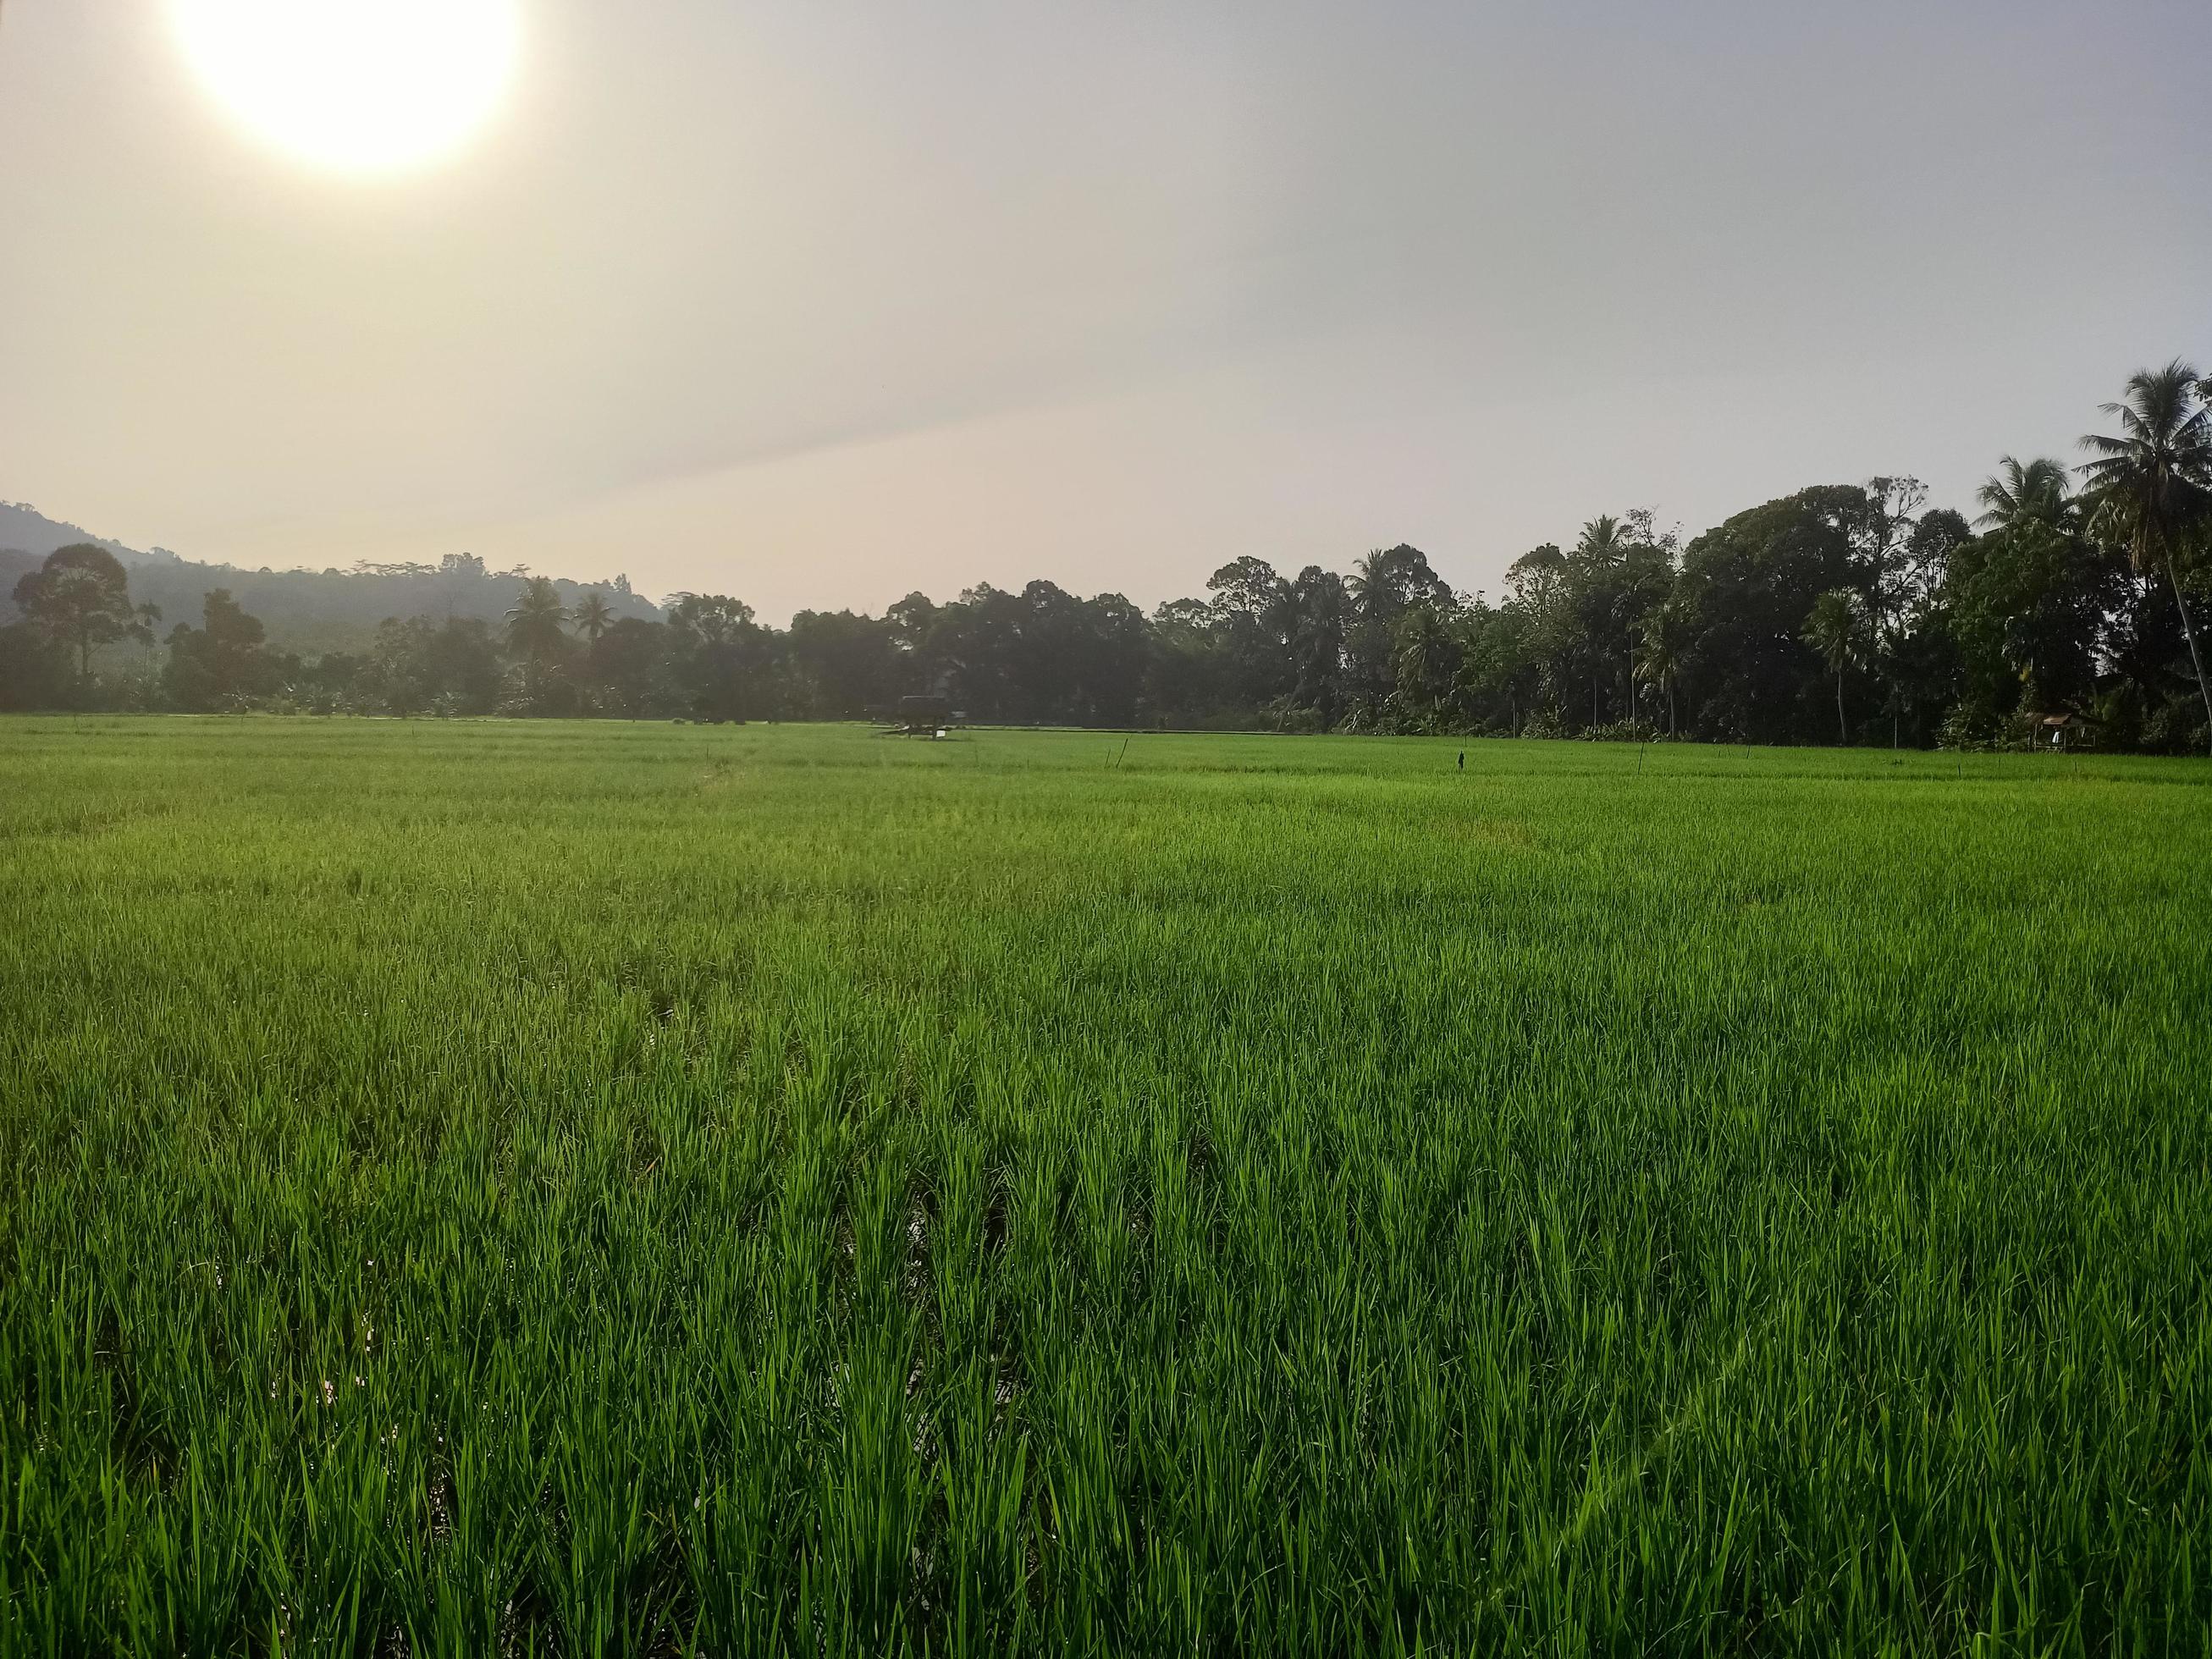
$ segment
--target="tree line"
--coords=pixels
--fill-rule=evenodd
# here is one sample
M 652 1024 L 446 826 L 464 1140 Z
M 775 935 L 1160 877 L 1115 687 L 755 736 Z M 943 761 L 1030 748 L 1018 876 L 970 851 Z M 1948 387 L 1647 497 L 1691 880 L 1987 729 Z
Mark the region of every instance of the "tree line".
M 1457 593 L 1407 544 L 1370 552 L 1346 574 L 1310 565 L 1291 576 L 1250 556 L 1217 568 L 1205 594 L 1143 611 L 1116 592 L 1082 598 L 1041 580 L 1016 592 L 980 584 L 943 605 L 913 592 L 880 615 L 803 611 L 779 630 L 729 595 L 682 592 L 650 617 L 629 592 L 526 576 L 503 617 L 416 615 L 385 619 L 365 649 L 302 656 L 277 648 L 225 587 L 205 593 L 199 619 L 161 631 L 158 609 L 133 600 L 124 565 L 95 544 L 61 547 L 15 586 L 17 620 L 0 629 L 0 707 L 746 720 L 860 719 L 912 694 L 943 695 L 971 721 L 1972 746 L 2027 739 L 2059 715 L 2104 747 L 2178 752 L 2212 744 L 2212 703 L 2196 635 L 2196 611 L 2212 592 L 2212 382 L 2179 362 L 2133 376 L 2081 465 L 2007 457 L 1979 492 L 1978 518 L 1928 506 L 1926 489 L 1906 476 L 1810 488 L 1739 514 L 1686 543 L 1644 508 L 1589 520 L 1571 542 L 1534 548 L 1510 565 L 1499 595 Z

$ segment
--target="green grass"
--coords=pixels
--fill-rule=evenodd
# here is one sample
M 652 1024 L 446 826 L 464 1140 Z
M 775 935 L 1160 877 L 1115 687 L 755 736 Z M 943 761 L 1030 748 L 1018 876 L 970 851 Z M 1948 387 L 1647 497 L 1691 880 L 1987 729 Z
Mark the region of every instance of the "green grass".
M 987 733 L 915 745 L 851 729 L 277 721 L 0 722 L 0 1645 L 11 1653 L 2087 1652 L 2202 1652 L 2212 1618 L 2212 773 L 2202 763 L 1350 739 Z

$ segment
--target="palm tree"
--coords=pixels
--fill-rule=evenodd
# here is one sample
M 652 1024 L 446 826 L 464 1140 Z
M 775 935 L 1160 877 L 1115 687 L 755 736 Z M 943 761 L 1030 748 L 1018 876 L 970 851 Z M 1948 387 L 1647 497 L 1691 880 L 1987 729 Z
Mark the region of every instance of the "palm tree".
M 2003 530 L 2021 523 L 2039 523 L 2055 529 L 2067 529 L 2076 514 L 2076 507 L 2069 495 L 2069 471 L 2063 463 L 2050 458 L 2036 458 L 2024 463 L 2008 454 L 2002 459 L 1998 472 L 1983 483 L 1977 495 L 1985 510 L 1974 521 L 1982 527 Z
M 1659 687 L 1665 700 L 1669 737 L 1677 732 L 1675 685 L 1687 650 L 1688 617 L 1677 600 L 1669 599 L 1646 611 L 1634 623 L 1638 642 L 1636 667 L 1638 677 Z
M 1857 653 L 1860 629 L 1855 595 L 1848 589 L 1833 589 L 1821 594 L 1808 615 L 1803 638 L 1820 653 L 1836 678 L 1840 744 L 1849 745 L 1848 728 L 1844 706 L 1844 675 Z
M 2201 402 L 2197 371 L 2177 359 L 2161 369 L 2139 371 L 2129 380 L 2124 400 L 2102 408 L 2121 422 L 2121 435 L 2086 434 L 2081 443 L 2095 456 L 2081 467 L 2093 508 L 2092 533 L 2106 546 L 2125 549 L 2139 576 L 2164 569 L 2176 599 L 2208 720 L 2212 726 L 2212 683 L 2207 682 L 2191 618 L 2179 581 L 2179 564 L 2202 549 L 2212 529 L 2212 410 Z
M 506 632 L 510 648 L 533 665 L 557 659 L 565 640 L 561 629 L 569 618 L 553 582 L 544 575 L 526 578 L 517 605 L 506 613 Z
M 595 644 L 617 619 L 617 614 L 598 591 L 586 592 L 579 600 L 571 615 L 571 624 L 577 634 Z
M 1601 514 L 1583 524 L 1574 550 L 1577 555 L 1601 565 L 1609 565 L 1618 562 L 1631 544 L 1626 525 L 1613 515 Z
M 1620 595 L 1606 595 L 1597 578 L 1614 570 L 1622 562 L 1630 544 L 1626 525 L 1612 514 L 1601 514 L 1584 523 L 1569 559 L 1584 599 L 1580 605 L 1583 641 L 1589 654 L 1590 725 L 1594 730 L 1600 723 L 1599 684 L 1606 656 L 1605 634 L 1607 623 L 1619 620 L 1614 615 Z
M 1624 674 L 1624 696 L 1629 717 L 1636 720 L 1638 709 L 1638 644 L 1645 618 L 1656 609 L 1667 604 L 1676 578 L 1670 546 L 1638 533 L 1633 520 L 1623 528 L 1626 538 L 1620 557 L 1613 620 L 1620 634 Z
M 138 640 L 145 647 L 147 665 L 150 674 L 156 637 L 154 626 L 161 620 L 161 612 L 158 605 L 149 601 L 137 604 L 134 608 L 135 620 L 130 630 L 131 636 Z
M 1412 605 L 1423 599 L 1449 600 L 1449 590 L 1432 571 L 1425 555 L 1407 543 L 1389 548 L 1374 550 L 1355 562 L 1352 574 L 1346 580 L 1348 592 L 1363 617 L 1377 617 L 1392 623 Z
M 1457 665 L 1455 642 L 1430 605 L 1418 605 L 1407 612 L 1398 630 L 1399 648 L 1395 665 L 1395 678 L 1401 704 L 1422 715 L 1431 715 L 1449 694 Z

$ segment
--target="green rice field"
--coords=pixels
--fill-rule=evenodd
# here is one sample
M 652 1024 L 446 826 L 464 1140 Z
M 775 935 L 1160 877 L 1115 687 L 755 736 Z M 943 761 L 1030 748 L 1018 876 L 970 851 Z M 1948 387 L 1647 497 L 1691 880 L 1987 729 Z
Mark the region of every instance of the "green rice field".
M 2192 761 L 1428 740 L 985 731 L 915 744 L 854 728 L 246 719 L 0 721 L 0 1652 L 9 1654 L 2182 1654 L 2212 1646 L 2212 769 Z

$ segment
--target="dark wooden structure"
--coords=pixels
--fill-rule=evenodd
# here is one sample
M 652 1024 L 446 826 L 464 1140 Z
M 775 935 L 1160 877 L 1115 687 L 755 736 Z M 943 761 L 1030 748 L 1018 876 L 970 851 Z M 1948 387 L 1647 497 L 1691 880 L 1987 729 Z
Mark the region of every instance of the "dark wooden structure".
M 947 698 L 941 696 L 921 695 L 903 696 L 899 700 L 891 728 L 899 735 L 935 737 L 945 735 L 955 723 L 956 714 Z

